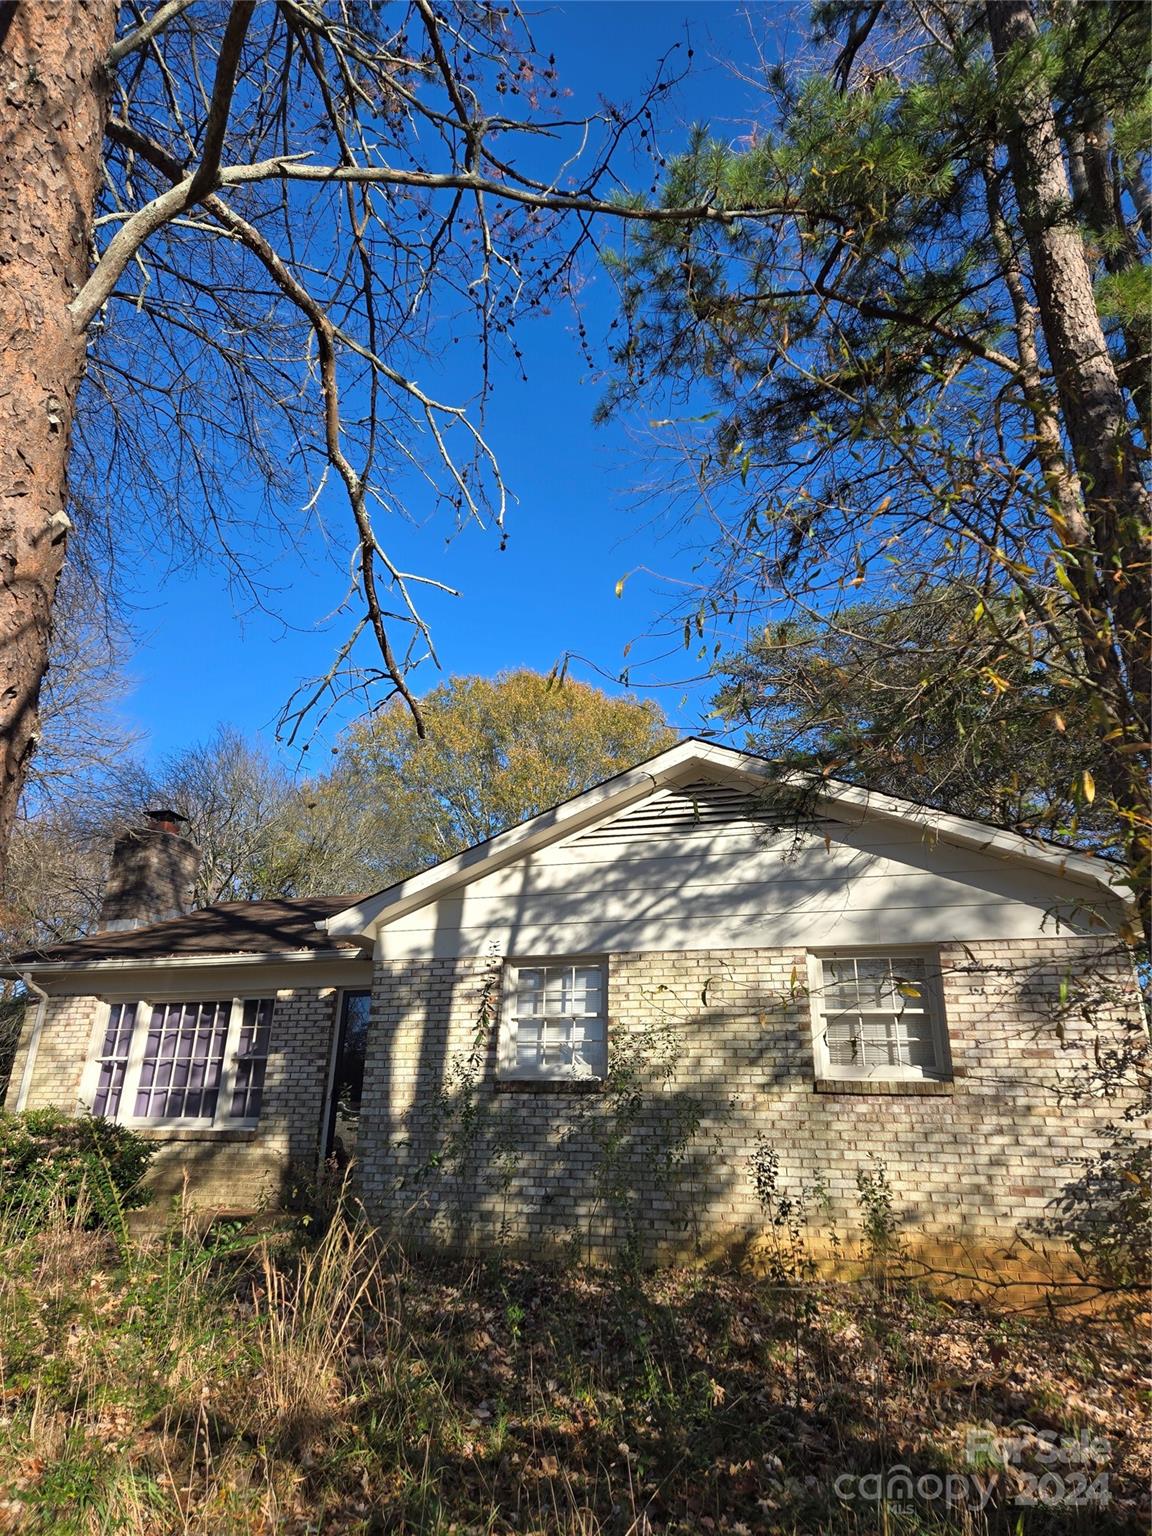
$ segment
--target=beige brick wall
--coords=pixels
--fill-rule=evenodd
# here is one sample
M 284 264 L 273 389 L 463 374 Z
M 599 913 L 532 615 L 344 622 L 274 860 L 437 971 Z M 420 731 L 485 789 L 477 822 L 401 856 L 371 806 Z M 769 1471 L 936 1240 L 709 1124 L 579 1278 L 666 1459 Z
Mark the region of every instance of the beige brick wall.
M 295 1172 L 315 1173 L 335 1022 L 336 988 L 286 988 L 276 992 L 262 1114 L 256 1131 L 145 1131 L 158 1148 L 149 1180 L 157 1191 L 151 1214 L 159 1214 L 186 1189 L 192 1205 L 242 1210 L 279 1205 Z M 99 1004 L 94 996 L 49 998 L 26 1107 L 58 1106 L 71 1113 L 76 1109 Z M 7 1097 L 8 1108 L 15 1108 L 36 1010 L 29 1007 Z
M 882 1157 L 903 1226 L 937 1243 L 1004 1241 L 1024 1222 L 1044 1219 L 1079 1158 L 1099 1148 L 1119 1105 L 1074 1092 L 1098 1042 L 1106 1048 L 1121 1037 L 1119 1020 L 1138 1014 L 1128 961 L 1090 941 L 1072 938 L 946 947 L 941 953 L 954 1082 L 930 1094 L 815 1091 L 805 953 L 799 949 L 623 954 L 609 959 L 610 1053 L 616 1066 L 636 1060 L 636 1106 L 625 1091 L 584 1093 L 496 1083 L 500 963 L 486 958 L 402 962 L 378 967 L 360 1142 L 359 1188 L 371 1216 L 418 1238 L 480 1245 L 500 1236 L 526 1247 L 566 1244 L 601 1256 L 635 1234 L 650 1257 L 749 1241 L 764 1227 L 750 1179 L 750 1161 L 762 1136 L 779 1156 L 781 1193 L 792 1194 L 819 1175 L 829 1194 L 827 1209 L 814 1217 L 818 1237 L 835 1230 L 849 1245 L 861 1230 L 856 1174 Z M 186 1186 L 194 1205 L 240 1210 L 279 1204 L 291 1172 L 316 1168 L 338 992 L 331 986 L 278 991 L 263 1113 L 258 1132 L 157 1132 L 156 1213 Z M 28 1104 L 75 1108 L 98 1005 L 93 997 L 50 998 Z M 8 1095 L 11 1108 L 19 1088 L 34 1011 L 30 1008 Z
M 72 1112 L 76 1109 L 99 1001 L 91 996 L 49 997 L 46 1005 L 39 1044 L 25 1108 L 34 1109 L 54 1105 Z M 14 1109 L 23 1079 L 38 1007 L 33 1003 L 26 1008 L 20 1041 L 14 1060 L 5 1102 L 7 1108 Z
M 1117 1101 L 1068 1095 L 1092 1058 L 1093 1043 L 1120 1039 L 1122 1017 L 1139 1017 L 1128 959 L 1091 941 L 1069 938 L 951 946 L 940 951 L 954 1082 L 925 1093 L 816 1092 L 804 950 L 617 954 L 609 959 L 610 1054 L 617 1063 L 630 1058 L 647 1034 L 648 1086 L 634 1115 L 621 1094 L 559 1092 L 495 1083 L 499 964 L 482 958 L 397 963 L 379 968 L 360 1143 L 360 1188 L 369 1213 L 422 1239 L 483 1244 L 498 1234 L 529 1248 L 565 1242 L 601 1254 L 635 1230 L 649 1256 L 748 1241 L 764 1227 L 750 1180 L 750 1160 L 762 1135 L 779 1154 L 781 1192 L 791 1194 L 818 1175 L 828 1191 L 828 1208 L 816 1217 L 817 1237 L 835 1230 L 850 1246 L 861 1230 L 856 1174 L 883 1158 L 901 1224 L 931 1244 L 996 1243 L 1011 1237 L 1020 1223 L 1051 1215 L 1051 1202 L 1074 1173 L 1074 1160 L 1100 1147 Z M 671 1075 L 661 1080 L 658 1060 L 671 1045 Z M 1094 1003 L 1087 1017 L 1078 1002 L 1081 985 Z

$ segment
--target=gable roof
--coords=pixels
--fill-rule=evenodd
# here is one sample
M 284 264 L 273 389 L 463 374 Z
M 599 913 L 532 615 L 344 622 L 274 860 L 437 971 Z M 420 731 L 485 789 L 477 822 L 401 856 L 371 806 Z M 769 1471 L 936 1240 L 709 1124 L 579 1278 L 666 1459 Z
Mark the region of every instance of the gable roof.
M 98 932 L 70 942 L 46 946 L 16 955 L 7 971 L 50 965 L 95 963 L 104 960 L 151 960 L 189 956 L 266 955 L 305 952 L 329 955 L 334 946 L 354 957 L 361 952 L 353 939 L 326 935 L 322 930 L 323 921 L 359 898 L 345 896 L 218 903 L 141 928 Z
M 668 785 L 684 785 L 702 777 L 764 790 L 780 786 L 811 796 L 815 815 L 853 821 L 884 821 L 913 825 L 943 842 L 1031 866 L 1106 891 L 1113 900 L 1124 904 L 1129 894 L 1119 887 L 1120 871 L 1105 860 L 1049 844 L 1016 833 L 835 780 L 802 773 L 780 774 L 780 764 L 752 753 L 690 737 L 645 762 L 412 877 L 334 913 L 320 924 L 332 938 L 370 939 L 379 926 L 451 894 L 481 877 L 555 842 L 609 821 Z
M 780 775 L 778 763 L 745 751 L 691 737 L 671 749 L 409 879 L 370 895 L 219 903 L 139 929 L 107 931 L 17 954 L 0 972 L 10 976 L 36 970 L 231 957 L 315 959 L 361 958 L 377 927 L 461 889 L 474 880 L 560 840 L 604 828 L 617 817 L 672 786 L 688 787 L 704 779 L 741 789 L 740 799 L 781 784 L 810 796 L 813 815 L 841 821 L 886 821 L 911 825 L 945 843 L 972 849 L 1089 885 L 1122 906 L 1131 898 L 1119 883 L 1121 872 L 1107 861 L 839 781 L 800 774 Z M 693 819 L 709 813 L 694 807 Z

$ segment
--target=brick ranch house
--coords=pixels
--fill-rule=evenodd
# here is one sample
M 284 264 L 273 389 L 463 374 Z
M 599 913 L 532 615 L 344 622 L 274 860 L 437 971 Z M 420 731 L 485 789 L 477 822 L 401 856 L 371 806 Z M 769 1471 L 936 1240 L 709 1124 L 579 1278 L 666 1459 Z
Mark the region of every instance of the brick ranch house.
M 1121 1042 L 1141 1008 L 1124 932 L 1126 903 L 1108 863 L 834 781 L 781 783 L 771 762 L 692 739 L 455 858 L 369 897 L 232 903 L 180 912 L 197 856 L 167 813 L 117 845 L 101 932 L 16 959 L 32 995 L 7 1097 L 10 1110 L 49 1105 L 115 1118 L 158 1143 L 153 1179 L 161 1193 L 229 1212 L 274 1204 L 328 1159 L 351 1164 L 352 1187 L 372 1219 L 422 1240 L 605 1252 L 627 1238 L 654 1255 L 749 1244 L 766 1225 L 750 1169 L 773 1152 L 783 1196 L 818 1183 L 813 1220 L 824 1235 L 860 1232 L 857 1174 L 882 1164 L 906 1241 L 926 1252 L 992 1251 L 1047 1216 L 1081 1160 L 1101 1147 L 1118 1104 L 1083 1090 L 1092 1050 Z

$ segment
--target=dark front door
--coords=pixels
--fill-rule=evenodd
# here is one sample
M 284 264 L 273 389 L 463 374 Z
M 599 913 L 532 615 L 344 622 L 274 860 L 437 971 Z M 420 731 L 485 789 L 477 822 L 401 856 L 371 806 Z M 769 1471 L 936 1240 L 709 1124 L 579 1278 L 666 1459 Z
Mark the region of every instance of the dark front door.
M 363 1088 L 371 992 L 347 991 L 342 994 L 328 1120 L 325 1156 L 333 1159 L 343 1168 L 355 1154 Z

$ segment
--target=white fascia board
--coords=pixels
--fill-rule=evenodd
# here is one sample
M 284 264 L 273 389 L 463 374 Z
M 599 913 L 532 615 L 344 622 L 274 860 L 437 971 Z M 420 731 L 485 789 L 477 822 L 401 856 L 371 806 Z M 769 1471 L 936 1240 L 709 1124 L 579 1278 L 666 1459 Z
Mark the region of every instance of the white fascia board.
M 633 769 L 612 778 L 535 817 L 379 893 L 320 922 L 315 926 L 335 937 L 373 938 L 378 922 L 402 916 L 444 893 L 555 841 L 626 809 L 715 750 L 738 761 L 744 754 L 689 739 Z
M 863 819 L 879 819 L 917 826 L 931 832 L 943 841 L 999 857 L 1026 863 L 1054 874 L 1102 887 L 1119 900 L 1129 900 L 1131 894 L 1121 888 L 1122 870 L 1104 860 L 1070 850 L 1047 846 L 1014 832 L 850 785 L 826 782 L 817 792 L 818 802 L 831 808 L 849 806 L 859 811 Z
M 103 973 L 124 971 L 240 967 L 289 964 L 342 962 L 364 965 L 371 960 L 368 955 L 345 948 L 333 948 L 321 950 L 303 950 L 197 955 L 97 959 L 66 961 L 47 961 L 14 966 L 0 967 L 0 976 L 19 978 L 26 974 L 47 977 L 93 971 Z
M 1105 889 L 1115 901 L 1130 902 L 1130 894 L 1119 886 L 1120 873 L 1104 860 L 1039 844 L 1024 836 L 887 795 L 811 775 L 793 773 L 781 776 L 775 761 L 719 744 L 690 738 L 636 768 L 619 775 L 526 822 L 317 923 L 317 928 L 335 937 L 354 937 L 371 942 L 378 926 L 406 914 L 506 864 L 621 812 L 662 786 L 685 778 L 692 770 L 709 769 L 733 781 L 771 783 L 814 789 L 819 805 L 833 812 L 851 810 L 859 820 L 880 819 L 915 826 L 947 841 Z

